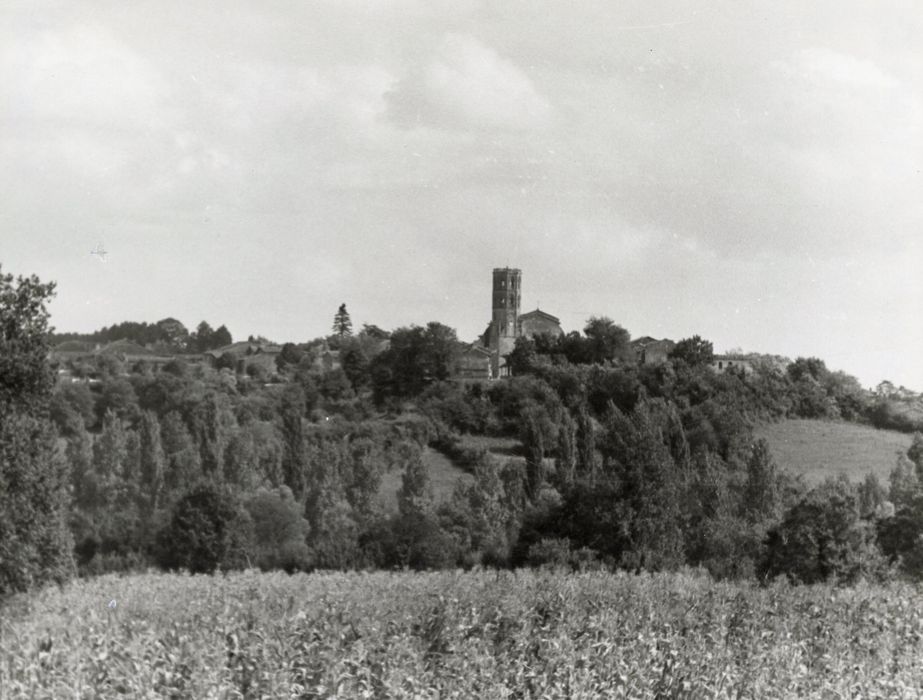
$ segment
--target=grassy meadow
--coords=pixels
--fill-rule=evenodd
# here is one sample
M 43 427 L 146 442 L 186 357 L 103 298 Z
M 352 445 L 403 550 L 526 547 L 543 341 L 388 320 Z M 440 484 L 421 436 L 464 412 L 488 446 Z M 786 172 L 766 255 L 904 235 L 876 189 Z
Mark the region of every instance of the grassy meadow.
M 760 426 L 755 431 L 755 436 L 767 439 L 776 463 L 794 473 L 804 475 L 808 484 L 816 484 L 844 472 L 852 481 L 862 481 L 869 472 L 875 473 L 885 487 L 899 454 L 905 454 L 911 443 L 912 435 L 852 423 L 805 419 L 789 419 Z M 470 474 L 434 448 L 425 448 L 422 459 L 428 468 L 436 501 L 448 499 L 459 479 L 471 479 Z M 472 435 L 462 435 L 459 444 L 466 449 L 487 451 L 502 463 L 510 460 L 525 463 L 521 443 L 513 438 Z M 380 501 L 388 510 L 397 511 L 396 491 L 401 487 L 401 474 L 395 470 L 384 475 L 379 495 Z M 553 467 L 553 459 L 548 458 L 549 467 Z
M 890 472 L 894 468 L 899 454 L 905 454 L 911 443 L 912 436 L 901 432 L 876 429 L 872 427 L 850 423 L 818 420 L 794 419 L 765 425 L 756 430 L 756 436 L 765 438 L 777 463 L 794 473 L 803 474 L 809 484 L 819 483 L 828 477 L 844 473 L 853 481 L 862 481 L 869 472 L 875 473 L 883 485 L 887 485 Z
M 458 481 L 473 479 L 470 474 L 454 464 L 450 459 L 437 450 L 428 447 L 423 449 L 422 458 L 427 468 L 434 499 L 438 502 L 449 499 Z M 384 474 L 378 492 L 379 503 L 389 512 L 397 512 L 397 493 L 402 484 L 402 472 L 393 468 Z
M 903 583 L 845 589 L 823 586 L 793 588 L 781 582 L 764 588 L 743 584 L 717 583 L 693 573 L 649 575 L 486 571 L 482 572 L 285 574 L 246 572 L 213 577 L 158 574 L 99 577 L 13 599 L 0 613 L 0 696 L 40 698 L 126 697 L 149 698 L 363 697 L 728 698 L 734 697 L 865 698 L 920 697 L 923 687 L 923 590 Z

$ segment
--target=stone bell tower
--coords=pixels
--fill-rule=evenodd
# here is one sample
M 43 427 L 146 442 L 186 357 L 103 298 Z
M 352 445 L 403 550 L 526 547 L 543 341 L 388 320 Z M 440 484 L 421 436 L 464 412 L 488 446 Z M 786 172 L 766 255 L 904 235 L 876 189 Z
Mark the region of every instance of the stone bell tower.
M 519 332 L 519 319 L 521 295 L 521 270 L 509 268 L 494 268 L 493 273 L 492 304 L 492 318 L 489 337 L 489 349 L 491 353 L 491 372 L 494 378 L 506 373 L 504 356 L 512 352 Z

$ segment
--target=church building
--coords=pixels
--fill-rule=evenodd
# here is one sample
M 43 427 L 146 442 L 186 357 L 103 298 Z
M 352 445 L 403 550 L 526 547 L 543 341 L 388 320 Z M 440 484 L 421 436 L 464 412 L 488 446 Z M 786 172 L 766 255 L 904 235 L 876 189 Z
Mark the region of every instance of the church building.
M 512 268 L 495 268 L 493 272 L 492 297 L 492 316 L 490 324 L 480 338 L 463 352 L 459 374 L 461 380 L 476 381 L 501 377 L 509 374 L 506 364 L 506 356 L 513 351 L 516 339 L 520 337 L 531 338 L 539 334 L 564 335 L 558 318 L 537 308 L 527 313 L 520 313 L 522 275 L 521 270 Z

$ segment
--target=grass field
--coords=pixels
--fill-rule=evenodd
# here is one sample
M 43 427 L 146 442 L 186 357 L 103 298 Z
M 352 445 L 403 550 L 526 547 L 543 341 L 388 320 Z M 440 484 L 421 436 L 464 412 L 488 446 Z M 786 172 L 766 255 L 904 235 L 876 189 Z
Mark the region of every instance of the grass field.
M 422 458 L 428 470 L 435 500 L 440 501 L 447 499 L 451 494 L 459 480 L 472 479 L 471 475 L 453 464 L 448 458 L 438 451 L 428 447 L 423 450 Z M 402 480 L 402 473 L 397 470 L 392 470 L 383 476 L 381 486 L 378 493 L 379 501 L 386 510 L 397 512 L 397 491 L 401 488 Z
M 756 436 L 766 438 L 777 463 L 796 473 L 803 474 L 810 485 L 817 483 L 843 472 L 853 481 L 861 481 L 870 472 L 876 473 L 882 484 L 887 485 L 889 475 L 896 463 L 898 454 L 905 454 L 913 438 L 908 434 L 853 424 L 816 420 L 786 420 L 762 426 L 756 430 Z M 471 475 L 434 448 L 426 448 L 422 454 L 428 468 L 436 501 L 447 499 L 460 479 L 472 479 Z M 460 437 L 460 445 L 467 449 L 485 449 L 502 464 L 509 460 L 525 462 L 520 442 L 512 438 L 464 435 Z M 397 511 L 396 491 L 401 487 L 401 472 L 394 471 L 385 474 L 379 494 L 380 503 L 388 510 Z M 553 468 L 553 458 L 547 460 L 549 469 Z
M 882 430 L 860 425 L 817 420 L 788 420 L 766 425 L 757 430 L 757 436 L 766 438 L 777 463 L 796 473 L 804 474 L 809 483 L 818 483 L 827 477 L 845 473 L 851 480 L 860 481 L 870 472 L 875 473 L 883 485 L 887 485 L 889 474 L 896 464 L 899 453 L 905 453 L 911 443 L 912 436 L 904 433 Z
M 248 572 L 212 577 L 151 574 L 121 578 L 111 575 L 16 598 L 0 614 L 0 696 L 5 698 L 162 697 L 191 698 L 449 697 L 462 698 L 742 698 L 919 698 L 923 682 L 923 593 L 906 583 L 841 589 L 825 586 L 793 588 L 781 583 L 764 588 L 715 582 L 697 575 L 564 574 L 545 572 L 396 573 L 284 575 Z

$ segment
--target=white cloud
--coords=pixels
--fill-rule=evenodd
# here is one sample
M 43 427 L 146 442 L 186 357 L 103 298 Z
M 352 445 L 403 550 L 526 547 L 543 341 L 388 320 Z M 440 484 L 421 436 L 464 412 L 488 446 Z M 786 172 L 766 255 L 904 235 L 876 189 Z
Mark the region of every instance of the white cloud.
M 819 82 L 832 81 L 842 84 L 854 85 L 866 88 L 896 88 L 899 84 L 897 78 L 883 71 L 874 62 L 837 52 L 827 48 L 810 48 L 799 51 L 794 65 L 805 77 Z
M 34 37 L 8 37 L 0 57 L 0 88 L 6 96 L 6 118 L 73 124 L 77 123 L 115 129 L 134 128 L 147 129 L 169 116 L 161 107 L 171 87 L 147 61 L 101 26 L 94 24 L 80 24 L 65 29 L 47 30 Z
M 552 113 L 551 105 L 538 92 L 527 75 L 512 62 L 470 36 L 450 33 L 444 38 L 431 61 L 420 69 L 413 70 L 388 96 L 393 118 L 405 125 L 426 125 L 520 130 L 548 126 Z
M 764 13 L 728 0 L 694 10 L 683 0 L 534 4 L 527 13 L 513 3 L 403 1 L 192 5 L 166 0 L 133 3 L 81 2 L 0 7 L 0 188 L 4 193 L 2 242 L 5 265 L 61 281 L 59 327 L 84 330 L 126 319 L 150 320 L 170 314 L 229 323 L 235 332 L 299 340 L 324 332 L 337 305 L 346 300 L 357 319 L 387 326 L 438 319 L 457 327 L 464 338 L 484 329 L 490 267 L 507 263 L 524 268 L 527 295 L 578 328 L 589 313 L 608 313 L 634 332 L 678 336 L 699 332 L 728 345 L 835 357 L 838 320 L 846 310 L 859 339 L 904 337 L 919 317 L 921 289 L 912 265 L 894 266 L 875 254 L 919 260 L 923 202 L 919 197 L 923 146 L 923 69 L 917 44 L 920 15 L 902 5 L 861 7 L 851 0 L 781 0 Z M 81 264 L 100 239 L 113 253 L 104 278 Z M 896 348 L 907 377 L 920 376 L 909 340 Z M 846 370 L 882 374 L 859 356 Z M 831 265 L 823 277 L 802 262 L 809 257 Z M 133 283 L 147 276 L 144 297 L 129 294 Z M 85 299 L 107 299 L 91 315 Z M 888 301 L 904 288 L 904 304 Z

